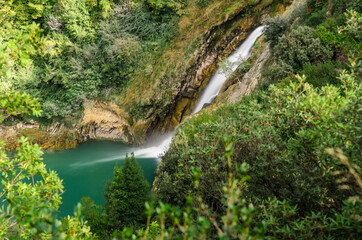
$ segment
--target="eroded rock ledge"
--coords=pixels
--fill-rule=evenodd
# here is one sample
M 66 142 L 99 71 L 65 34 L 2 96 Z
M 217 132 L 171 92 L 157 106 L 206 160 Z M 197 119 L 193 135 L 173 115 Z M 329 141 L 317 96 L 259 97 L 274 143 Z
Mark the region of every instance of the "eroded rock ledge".
M 112 103 L 103 103 L 99 101 L 86 101 L 84 105 L 84 111 L 82 119 L 80 122 L 71 126 L 66 126 L 62 123 L 56 123 L 46 127 L 40 125 L 32 120 L 30 123 L 19 123 L 13 126 L 0 128 L 0 138 L 6 142 L 8 150 L 17 147 L 17 139 L 22 135 L 26 136 L 34 142 L 40 145 L 45 149 L 54 149 L 58 150 L 63 149 L 74 148 L 77 144 L 88 140 L 95 139 L 113 140 L 120 141 L 127 143 L 134 143 L 134 135 L 127 120 L 127 113 L 123 111 L 120 107 Z

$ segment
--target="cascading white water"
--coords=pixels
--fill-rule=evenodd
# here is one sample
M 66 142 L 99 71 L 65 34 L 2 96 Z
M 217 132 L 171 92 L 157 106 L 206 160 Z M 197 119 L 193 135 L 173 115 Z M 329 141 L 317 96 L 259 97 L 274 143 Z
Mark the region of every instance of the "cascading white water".
M 257 38 L 263 34 L 264 26 L 260 26 L 251 33 L 236 50 L 236 51 L 229 56 L 225 61 L 226 61 L 228 67 L 227 71 L 219 67 L 215 74 L 211 77 L 207 85 L 203 91 L 199 99 L 197 104 L 192 113 L 194 114 L 200 111 L 204 106 L 212 103 L 212 102 L 218 94 L 224 83 L 227 79 L 237 68 L 241 63 L 249 58 L 252 48 Z M 163 136 L 161 143 L 153 146 L 139 149 L 134 152 L 135 157 L 149 157 L 158 158 L 167 151 L 171 143 L 174 131 Z
M 198 112 L 202 109 L 205 104 L 211 104 L 212 102 L 218 94 L 222 86 L 227 79 L 237 68 L 241 63 L 249 58 L 251 50 L 256 40 L 263 32 L 265 26 L 260 26 L 251 33 L 237 49 L 237 50 L 228 57 L 227 56 L 226 63 L 228 68 L 227 71 L 219 67 L 215 74 L 211 77 L 207 85 L 201 94 L 199 100 L 192 113 L 193 114 Z

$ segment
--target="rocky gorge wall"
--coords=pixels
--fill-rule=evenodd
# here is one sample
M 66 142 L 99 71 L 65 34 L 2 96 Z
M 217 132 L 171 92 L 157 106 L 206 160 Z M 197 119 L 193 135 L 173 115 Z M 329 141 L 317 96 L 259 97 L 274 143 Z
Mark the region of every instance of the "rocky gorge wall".
M 176 75 L 168 79 L 172 93 L 168 95 L 165 103 L 155 100 L 159 94 L 158 85 L 145 89 L 150 92 L 150 101 L 142 111 L 146 117 L 138 119 L 133 118 L 132 107 L 130 112 L 127 107 L 122 103 L 106 102 L 98 100 L 87 100 L 84 104 L 83 114 L 79 122 L 69 125 L 62 123 L 55 123 L 49 126 L 43 126 L 33 121 L 29 123 L 20 123 L 13 126 L 0 129 L 0 138 L 8 143 L 9 148 L 13 148 L 17 145 L 16 140 L 20 135 L 25 135 L 44 148 L 53 149 L 60 149 L 73 148 L 79 143 L 92 139 L 114 140 L 134 144 L 142 144 L 146 137 L 156 132 L 165 132 L 176 127 L 184 118 L 190 114 L 200 92 L 206 84 L 220 61 L 231 53 L 262 21 L 268 15 L 273 15 L 283 13 L 291 0 L 257 0 L 250 3 L 245 3 L 247 7 L 241 7 L 232 14 L 226 13 L 223 19 L 214 23 L 197 37 L 200 43 L 182 65 L 182 69 L 175 68 Z M 244 86 L 234 86 L 228 90 L 229 102 L 237 101 L 238 97 L 233 96 Z M 168 85 L 162 82 L 162 76 L 155 82 Z M 258 69 L 252 69 L 253 75 L 258 74 Z M 130 101 L 128 105 L 137 104 L 137 102 Z M 255 77 L 252 83 L 256 86 Z M 182 35 L 177 41 L 182 41 Z M 267 52 L 262 56 L 267 57 Z M 167 62 L 167 54 L 164 57 Z M 254 88 L 249 88 L 249 92 Z
M 21 136 L 25 136 L 45 149 L 53 149 L 57 150 L 73 148 L 79 143 L 94 139 L 101 140 L 110 140 L 119 141 L 127 143 L 134 143 L 134 138 L 128 122 L 126 119 L 128 114 L 116 105 L 109 102 L 91 101 L 89 100 L 84 103 L 84 109 L 82 118 L 79 123 L 67 126 L 63 123 L 55 123 L 49 126 L 43 126 L 33 120 L 28 123 L 22 123 L 22 122 L 10 127 L 0 127 L 0 138 L 6 141 L 8 149 L 14 149 L 18 144 L 16 140 Z
M 196 102 L 201 91 L 206 85 L 208 81 L 222 60 L 232 53 L 235 48 L 257 27 L 261 25 L 264 18 L 270 14 L 282 14 L 291 1 L 279 1 L 276 5 L 275 1 L 255 1 L 254 6 L 250 9 L 243 9 L 236 14 L 228 16 L 224 21 L 216 23 L 203 35 L 203 40 L 201 45 L 194 53 L 195 59 L 188 69 L 180 74 L 175 81 L 179 81 L 179 87 L 173 99 L 167 108 L 169 110 L 164 115 L 150 116 L 151 123 L 148 129 L 148 136 L 155 132 L 165 132 L 176 127 L 184 118 L 190 114 Z M 268 52 L 263 55 L 264 58 L 268 58 Z M 254 86 L 256 84 L 254 79 Z

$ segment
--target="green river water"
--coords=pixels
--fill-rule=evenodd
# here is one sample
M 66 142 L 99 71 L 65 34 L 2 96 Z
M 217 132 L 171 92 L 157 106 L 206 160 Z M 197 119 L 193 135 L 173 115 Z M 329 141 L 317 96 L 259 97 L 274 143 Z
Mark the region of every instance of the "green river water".
M 94 199 L 96 204 L 104 204 L 104 199 L 103 194 L 105 185 L 108 180 L 112 179 L 113 175 L 113 169 L 116 163 L 122 165 L 126 154 L 136 150 L 134 147 L 116 142 L 102 141 L 91 141 L 79 145 L 77 148 L 69 150 L 51 152 L 47 152 L 43 155 L 44 161 L 49 169 L 55 170 L 63 181 L 65 192 L 62 196 L 63 202 L 60 208 L 60 216 L 72 215 L 75 207 L 82 196 L 89 196 Z M 144 175 L 148 182 L 152 185 L 155 170 L 158 164 L 157 158 L 137 158 L 138 162 L 144 171 Z

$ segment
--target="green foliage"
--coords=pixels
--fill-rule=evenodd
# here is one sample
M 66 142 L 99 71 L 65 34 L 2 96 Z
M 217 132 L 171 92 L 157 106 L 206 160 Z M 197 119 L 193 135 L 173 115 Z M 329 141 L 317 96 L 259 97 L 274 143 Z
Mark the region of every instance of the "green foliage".
M 11 116 L 21 115 L 26 114 L 30 114 L 34 115 L 38 117 L 41 115 L 42 110 L 40 109 L 40 105 L 37 99 L 33 98 L 28 94 L 19 92 L 12 90 L 6 90 L 6 92 L 0 92 L 0 124 L 4 120 Z
M 225 152 L 224 156 L 227 160 L 228 164 L 228 179 L 222 185 L 222 202 L 225 210 L 223 214 L 219 214 L 212 209 L 212 207 L 206 204 L 201 193 L 203 191 L 199 181 L 202 174 L 199 168 L 192 168 L 192 187 L 195 193 L 195 198 L 187 197 L 185 208 L 181 208 L 160 202 L 156 205 L 152 202 L 146 204 L 147 222 L 146 229 L 142 229 L 135 232 L 128 228 L 125 228 L 118 233 L 117 237 L 121 239 L 192 239 L 197 237 L 199 239 L 262 239 L 265 231 L 264 224 L 257 224 L 253 223 L 253 218 L 256 213 L 256 208 L 251 204 L 247 204 L 246 200 L 242 198 L 242 190 L 246 182 L 250 178 L 246 174 L 249 167 L 246 163 L 239 166 L 233 164 L 231 157 L 233 153 L 233 146 L 230 141 L 230 137 L 225 136 L 224 140 Z M 154 214 L 158 222 L 151 222 L 151 218 Z
M 325 22 L 317 26 L 316 33 L 323 43 L 328 44 L 332 44 L 336 47 L 341 48 L 348 53 L 355 52 L 353 53 L 361 55 L 361 41 L 362 35 L 361 37 L 359 26 L 362 22 L 361 14 L 353 10 L 348 10 L 345 14 L 346 20 L 345 24 L 338 24 L 335 18 L 328 18 Z
M 306 20 L 305 22 L 307 26 L 309 26 L 313 27 L 318 25 L 325 21 L 327 9 L 325 8 L 323 8 L 317 11 L 313 11 L 310 15 Z
M 26 0 L 28 1 L 22 0 L 18 1 L 6 0 L 0 0 L 0 25 L 5 22 L 12 21 L 16 24 L 22 24 L 26 23 L 26 24 L 30 23 L 35 20 L 37 20 L 43 17 L 46 10 L 48 6 L 54 2 L 51 0 Z
M 177 24 L 176 22 L 177 18 L 169 17 L 163 20 L 158 17 L 155 17 L 144 4 L 139 4 L 127 14 L 120 13 L 116 14 L 113 19 L 115 26 L 123 25 L 123 31 L 124 31 L 131 35 L 131 34 L 144 41 L 146 41 L 142 43 L 156 47 L 159 40 L 162 43 L 168 41 L 171 36 L 171 34 L 175 32 L 177 28 Z
M 0 177 L 1 181 L 0 186 L 1 191 L 0 196 L 2 203 L 0 207 L 0 236 L 7 239 L 49 239 L 53 238 L 60 239 L 95 239 L 85 222 L 79 220 L 79 215 L 72 217 L 69 216 L 62 222 L 56 219 L 55 212 L 61 203 L 61 195 L 64 191 L 63 185 L 56 172 L 51 170 L 47 170 L 41 158 L 42 152 L 37 144 L 32 144 L 24 137 L 19 138 L 19 146 L 14 154 L 6 153 L 4 141 L 0 141 Z M 38 101 L 27 94 L 13 91 L 0 91 L 0 123 L 10 115 L 31 114 L 39 116 L 41 112 Z
M 355 38 L 360 40 L 362 38 L 362 34 L 361 32 L 362 28 L 361 25 L 362 21 L 362 17 L 361 13 L 357 12 L 352 9 L 350 10 L 348 10 L 345 14 L 347 19 L 345 27 L 341 29 L 341 31 L 345 31 L 354 36 Z
M 262 70 L 263 72 L 263 76 L 267 79 L 272 83 L 274 83 L 281 80 L 286 78 L 292 76 L 295 71 L 294 70 L 292 66 L 288 64 L 281 60 L 280 60 L 276 63 L 274 63 L 274 66 Z
M 5 237 L 8 230 L 14 227 L 22 237 L 30 235 L 39 235 L 38 229 L 43 224 L 49 222 L 52 216 L 50 213 L 58 208 L 61 201 L 60 195 L 63 191 L 63 186 L 55 171 L 47 171 L 40 157 L 42 154 L 38 145 L 29 144 L 23 136 L 19 141 L 20 146 L 14 158 L 8 158 L 4 152 L 4 146 L 2 142 L 1 147 L 1 160 L 0 164 L 1 174 L 1 183 L 0 187 L 2 191 L 1 197 L 4 197 L 6 204 L 2 204 L 3 208 L 0 211 L 2 225 L 0 235 Z M 36 179 L 36 176 L 40 176 L 40 180 Z M 23 226 L 18 228 L 17 224 Z M 26 183 L 27 179 L 31 183 Z
M 213 0 L 196 0 L 197 5 L 201 8 L 206 7 L 209 3 L 210 2 Z
M 38 98 L 43 105 L 44 117 L 51 120 L 66 118 L 77 118 L 82 108 L 84 100 L 97 97 L 106 99 L 115 92 L 119 92 L 126 84 L 136 68 L 149 63 L 147 57 L 156 55 L 160 47 L 164 47 L 177 28 L 176 8 L 180 7 L 182 2 L 152 2 L 160 11 L 156 17 L 145 1 L 126 1 L 116 2 L 105 0 L 82 0 L 78 1 L 48 0 L 19 1 L 13 2 L 4 0 L 0 2 L 3 7 L 0 12 L 0 68 L 1 84 L 11 85 L 17 90 L 26 92 Z
M 347 7 L 351 8 L 360 13 L 362 13 L 362 1 L 360 0 L 354 0 L 349 2 L 349 6 Z
M 305 75 L 306 77 L 306 82 L 310 83 L 311 84 L 315 87 L 321 87 L 330 84 L 336 85 L 340 84 L 340 80 L 338 78 L 337 72 L 336 70 L 337 66 L 336 66 L 331 62 L 325 62 L 327 63 L 322 63 L 317 65 L 313 65 L 310 63 L 306 63 L 303 67 L 302 71 L 300 73 Z
M 302 11 L 298 8 L 293 11 L 290 16 L 283 19 L 279 17 L 272 19 L 267 19 L 265 23 L 271 26 L 266 29 L 266 38 L 271 42 L 273 57 L 269 62 L 274 66 L 263 69 L 263 75 L 269 83 L 275 83 L 294 74 L 298 73 L 307 75 L 307 82 L 311 83 L 315 86 L 321 86 L 328 83 L 333 84 L 339 84 L 335 77 L 335 68 L 346 68 L 347 57 L 358 58 L 361 56 L 361 38 L 359 29 L 361 18 L 359 13 L 352 9 L 346 10 L 347 7 L 352 6 L 354 1 L 351 2 L 342 0 L 338 0 L 330 2 L 324 1 L 308 1 L 307 7 L 308 11 Z M 317 22 L 310 24 L 314 17 L 319 14 L 322 16 L 316 16 Z M 315 29 L 305 26 L 306 23 L 317 28 Z M 284 35 L 280 36 L 280 32 L 284 32 Z
M 361 203 L 344 202 L 342 211 L 334 211 L 331 216 L 326 215 L 321 212 L 313 212 L 308 216 L 300 218 L 297 213 L 298 211 L 297 206 L 292 207 L 285 201 L 280 201 L 276 199 L 269 199 L 258 205 L 259 214 L 257 216 L 256 221 L 264 221 L 266 226 L 268 236 L 278 239 L 358 239 L 358 236 L 362 233 L 359 224 L 358 216 L 361 216 L 362 211 L 361 207 Z
M 235 106 L 223 107 L 211 113 L 204 112 L 180 126 L 169 151 L 164 156 L 156 173 L 155 192 L 158 199 L 171 204 L 184 205 L 184 200 L 187 195 L 194 195 L 191 185 L 192 180 L 190 176 L 193 167 L 199 168 L 201 173 L 200 180 L 201 195 L 208 206 L 221 213 L 224 211 L 221 199 L 222 184 L 227 178 L 227 160 L 220 154 L 222 146 L 220 140 L 225 133 L 231 135 L 234 146 L 233 162 L 250 164 L 250 172 L 251 179 L 243 190 L 243 195 L 252 201 L 256 199 L 265 200 L 271 197 L 287 201 L 292 206 L 298 205 L 296 218 L 311 216 L 313 211 L 328 216 L 333 216 L 333 210 L 341 213 L 344 199 L 359 192 L 354 186 L 347 191 L 339 190 L 334 171 L 346 172 L 344 168 L 339 165 L 337 161 L 324 151 L 329 147 L 341 147 L 352 163 L 361 166 L 359 137 L 361 134 L 359 112 L 361 101 L 361 84 L 356 82 L 355 75 L 343 72 L 340 77 L 343 87 L 327 86 L 319 90 L 304 82 L 293 82 L 281 88 L 271 87 L 269 93 L 261 93 L 253 97 L 246 98 Z
M 268 42 L 269 40 L 271 45 L 273 48 L 278 42 L 279 37 L 281 37 L 285 32 L 289 26 L 288 20 L 279 16 L 278 17 L 272 18 L 268 18 L 264 20 L 264 25 L 266 25 L 265 31 L 264 32 L 265 38 Z
M 44 44 L 43 39 L 41 35 L 42 31 L 39 26 L 40 25 L 33 22 L 32 24 L 23 26 L 19 28 L 15 28 L 8 24 L 3 27 L 0 26 L 0 72 L 0 77 L 6 76 L 9 69 L 13 68 L 17 68 L 17 66 L 26 66 L 32 63 L 31 57 L 38 53 Z
M 111 182 L 108 182 L 105 189 L 105 210 L 107 222 L 111 230 L 115 230 L 120 229 L 126 226 L 139 226 L 145 223 L 146 218 L 144 215 L 145 208 L 144 203 L 149 199 L 149 189 L 150 187 L 148 183 L 144 178 L 142 170 L 133 155 L 130 157 L 126 157 L 124 164 L 122 167 L 115 166 L 114 171 L 114 176 Z
M 268 231 L 268 235 L 278 239 L 308 239 L 312 238 L 341 239 L 357 239 L 362 233 L 361 225 L 362 207 L 362 197 L 361 192 L 357 192 L 357 195 L 351 197 L 343 202 L 342 210 L 332 209 L 332 215 L 327 215 L 322 212 L 313 212 L 307 216 L 299 217 L 297 213 L 297 206 L 292 207 L 285 201 L 280 201 L 276 199 L 269 199 L 258 204 L 259 208 L 259 212 L 256 221 L 264 221 Z M 352 166 L 347 158 L 340 149 L 327 149 L 326 152 L 335 158 L 340 160 L 340 164 L 344 165 L 348 170 L 349 173 L 337 171 L 333 173 L 338 176 L 337 182 L 340 184 L 339 189 L 344 191 L 357 186 L 362 190 L 362 181 L 359 166 Z
M 328 61 L 332 58 L 333 52 L 330 47 L 324 45 L 320 40 L 315 34 L 315 30 L 309 27 L 304 26 L 300 26 L 290 32 L 280 37 L 277 45 L 275 48 L 274 54 L 281 60 L 293 67 L 293 69 L 301 69 L 303 65 L 308 62 L 317 63 Z
M 88 8 L 91 15 L 91 19 L 95 21 L 96 20 L 98 20 L 98 18 L 102 18 L 105 19 L 110 16 L 109 15 L 112 9 L 113 0 L 107 1 L 109 0 L 87 0 L 86 3 L 87 8 Z
M 164 13 L 174 12 L 178 13 L 182 8 L 186 2 L 185 0 L 146 0 L 147 4 L 153 9 L 152 11 L 155 15 L 166 14 Z
M 294 73 L 296 73 L 303 69 L 303 66 L 310 66 L 307 64 L 322 64 L 331 60 L 333 56 L 333 51 L 331 46 L 322 43 L 322 42 L 316 35 L 314 29 L 306 26 L 298 26 L 280 37 L 271 41 L 277 41 L 272 49 L 273 57 L 274 55 L 275 62 L 272 66 L 263 70 L 263 74 L 271 83 L 275 83 L 275 82 L 290 76 Z M 326 66 L 325 64 L 320 66 Z
M 323 43 L 329 44 L 333 44 L 336 46 L 338 46 L 344 42 L 343 35 L 337 33 L 338 28 L 337 30 L 338 25 L 336 20 L 333 18 L 328 18 L 325 22 L 317 26 L 316 31 L 316 33 Z
M 60 12 L 60 18 L 64 26 L 64 32 L 74 40 L 79 41 L 91 40 L 94 34 L 91 26 L 90 15 L 88 9 L 86 5 L 86 0 L 57 0 L 57 6 Z
M 361 47 L 362 33 L 361 35 L 362 30 L 361 26 L 362 22 L 362 14 L 351 9 L 352 10 L 348 10 L 345 14 L 347 20 L 346 21 L 345 25 L 340 28 L 339 29 L 339 33 L 343 34 L 347 40 L 347 43 L 343 46 L 347 45 L 347 49 L 350 49 L 354 51 L 357 55 L 359 58 L 362 54 Z
M 83 217 L 87 220 L 87 224 L 91 229 L 92 232 L 98 236 L 100 236 L 105 237 L 107 232 L 108 227 L 106 219 L 106 217 L 104 214 L 103 208 L 100 206 L 95 204 L 93 200 L 89 197 L 82 197 L 81 200 L 82 210 L 81 212 Z

